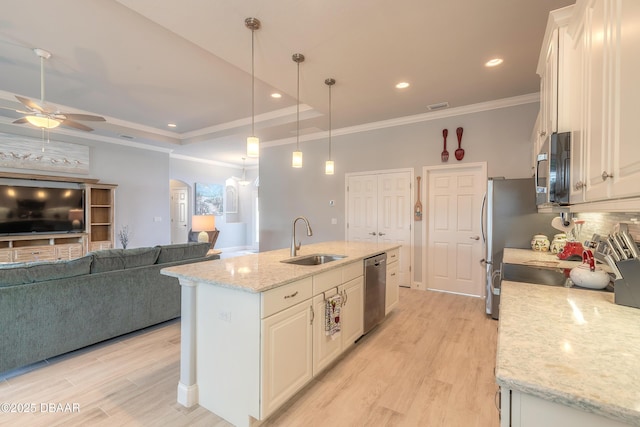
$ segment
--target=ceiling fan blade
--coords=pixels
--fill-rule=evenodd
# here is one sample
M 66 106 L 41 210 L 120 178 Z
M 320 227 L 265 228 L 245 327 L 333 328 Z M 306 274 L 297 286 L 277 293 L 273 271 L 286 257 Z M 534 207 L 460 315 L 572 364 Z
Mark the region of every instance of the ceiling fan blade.
M 75 114 L 59 113 L 63 115 L 67 118 L 67 119 L 85 121 L 99 121 L 103 122 L 107 120 L 103 117 L 94 115 L 82 114 Z
M 61 122 L 61 125 L 81 130 L 91 132 L 89 131 L 93 131 L 93 129 L 80 123 L 70 120 L 66 119 Z
M 16 99 L 29 108 L 36 111 L 43 112 L 44 114 L 45 110 L 42 107 L 33 101 L 27 98 L 26 98 L 16 95 Z
M 23 124 L 28 123 L 27 119 L 23 117 L 23 118 L 18 119 L 12 122 L 14 124 Z

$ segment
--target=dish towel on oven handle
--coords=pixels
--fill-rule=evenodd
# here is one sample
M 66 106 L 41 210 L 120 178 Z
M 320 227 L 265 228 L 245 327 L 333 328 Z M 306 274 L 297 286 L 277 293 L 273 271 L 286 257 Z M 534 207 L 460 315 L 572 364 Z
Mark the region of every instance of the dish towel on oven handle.
M 341 330 L 341 322 L 340 315 L 342 302 L 342 298 L 340 294 L 337 294 L 325 300 L 325 335 L 331 337 L 332 340 L 338 337 Z

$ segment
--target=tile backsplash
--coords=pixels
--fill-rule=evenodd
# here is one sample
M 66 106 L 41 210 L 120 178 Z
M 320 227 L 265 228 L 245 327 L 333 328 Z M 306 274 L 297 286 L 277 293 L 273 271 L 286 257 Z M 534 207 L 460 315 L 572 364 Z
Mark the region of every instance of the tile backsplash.
M 617 212 L 611 212 L 607 213 L 577 213 L 573 215 L 574 219 L 581 219 L 585 220 L 578 237 L 578 241 L 583 242 L 590 239 L 594 233 L 602 235 L 606 235 L 614 231 L 614 226 L 618 223 L 627 223 L 629 228 L 630 233 L 636 241 L 640 241 L 640 212 L 623 213 Z

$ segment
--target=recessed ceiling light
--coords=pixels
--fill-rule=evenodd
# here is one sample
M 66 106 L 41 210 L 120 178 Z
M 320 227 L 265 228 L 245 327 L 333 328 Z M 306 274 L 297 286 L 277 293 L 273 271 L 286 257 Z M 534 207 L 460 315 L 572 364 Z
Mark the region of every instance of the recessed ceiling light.
M 395 87 L 399 89 L 403 89 L 408 87 L 411 85 L 407 82 L 401 82 L 397 84 L 396 85 Z
M 283 96 L 279 93 L 272 93 L 271 96 L 273 98 L 278 99 L 282 97 Z
M 503 59 L 499 58 L 494 58 L 485 63 L 485 66 L 488 67 L 494 67 L 503 63 Z
M 167 126 L 171 128 L 176 128 L 177 126 L 176 124 L 172 123 L 168 123 Z

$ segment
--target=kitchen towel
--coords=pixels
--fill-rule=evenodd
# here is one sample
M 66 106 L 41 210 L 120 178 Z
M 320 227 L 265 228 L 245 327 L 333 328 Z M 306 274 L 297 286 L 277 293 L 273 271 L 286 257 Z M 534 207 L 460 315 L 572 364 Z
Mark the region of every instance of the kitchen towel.
M 333 339 L 337 338 L 341 330 L 341 326 L 340 313 L 342 302 L 342 298 L 338 293 L 325 301 L 325 335 L 329 336 Z

